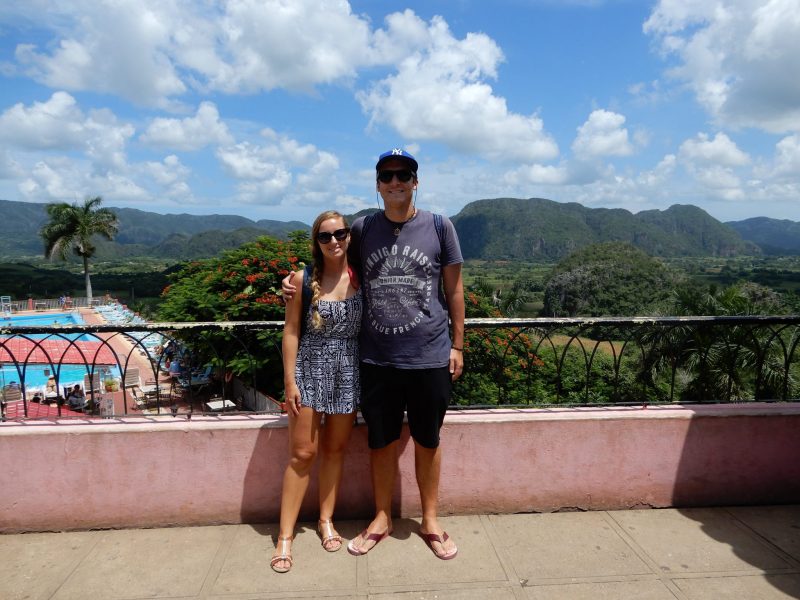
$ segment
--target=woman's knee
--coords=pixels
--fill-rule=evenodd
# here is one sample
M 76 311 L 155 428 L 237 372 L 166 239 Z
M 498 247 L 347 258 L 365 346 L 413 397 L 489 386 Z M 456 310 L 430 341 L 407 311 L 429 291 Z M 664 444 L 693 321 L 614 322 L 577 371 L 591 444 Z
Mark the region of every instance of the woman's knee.
M 321 452 L 327 458 L 338 457 L 344 454 L 348 444 L 348 438 L 343 439 L 331 439 L 323 440 Z
M 310 467 L 313 463 L 317 455 L 317 448 L 313 445 L 297 445 L 292 447 L 291 459 L 291 463 L 297 467 L 303 468 L 304 467 Z

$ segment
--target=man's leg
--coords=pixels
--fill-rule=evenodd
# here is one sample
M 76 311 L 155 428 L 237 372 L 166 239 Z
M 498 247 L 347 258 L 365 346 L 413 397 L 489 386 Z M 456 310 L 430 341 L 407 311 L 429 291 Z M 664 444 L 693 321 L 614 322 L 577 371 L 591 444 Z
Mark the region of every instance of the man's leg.
M 394 485 L 398 468 L 397 460 L 397 451 L 398 441 L 394 441 L 385 447 L 371 450 L 371 469 L 375 507 L 375 516 L 366 529 L 349 543 L 348 550 L 354 554 L 364 554 L 373 548 L 380 540 L 381 536 L 388 535 L 392 530 L 391 504 Z
M 422 519 L 420 530 L 422 534 L 435 534 L 443 538 L 444 531 L 438 521 L 438 497 L 442 451 L 440 447 L 432 448 L 426 448 L 415 442 L 415 468 L 417 481 L 419 489 L 422 508 Z M 445 555 L 453 551 L 457 547 L 450 537 L 445 542 L 431 541 L 434 551 L 438 554 Z
M 432 534 L 439 538 L 426 538 L 435 553 L 441 557 L 446 557 L 456 551 L 456 544 L 449 538 L 444 540 L 444 531 L 438 521 L 438 499 L 442 453 L 440 445 L 440 431 L 449 402 L 452 386 L 449 370 L 445 368 L 429 369 L 417 372 L 416 387 L 418 392 L 414 397 L 409 399 L 408 412 L 409 427 L 415 443 L 415 469 L 422 509 L 422 520 L 419 532 L 425 536 Z
M 397 454 L 398 440 L 383 448 L 371 450 L 371 470 L 376 512 L 375 517 L 368 528 L 369 533 L 382 533 L 392 528 L 391 508 L 393 492 L 398 468 L 398 459 Z
M 361 363 L 362 392 L 361 397 L 361 413 L 368 426 L 368 435 L 371 452 L 371 472 L 376 512 L 367 529 L 349 543 L 348 550 L 354 554 L 362 554 L 368 551 L 386 534 L 392 530 L 391 506 L 395 480 L 398 468 L 397 450 L 403 421 L 403 403 L 395 369 Z

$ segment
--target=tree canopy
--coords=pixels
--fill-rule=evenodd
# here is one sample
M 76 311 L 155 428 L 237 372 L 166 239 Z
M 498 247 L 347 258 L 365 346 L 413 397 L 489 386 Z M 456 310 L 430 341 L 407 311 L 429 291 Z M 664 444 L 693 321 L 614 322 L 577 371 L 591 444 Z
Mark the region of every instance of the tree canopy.
M 543 312 L 545 316 L 626 316 L 647 314 L 667 299 L 681 277 L 657 259 L 626 243 L 618 242 L 606 242 L 585 247 L 575 252 L 557 264 L 545 285 Z
M 284 320 L 284 306 L 280 293 L 281 281 L 290 271 L 299 269 L 305 261 L 310 260 L 310 246 L 307 232 L 294 232 L 288 241 L 277 240 L 266 236 L 224 253 L 220 257 L 187 263 L 183 268 L 170 276 L 171 282 L 163 292 L 158 314 L 160 320 L 181 322 L 204 321 L 231 321 Z M 280 353 L 274 352 L 279 343 L 280 333 L 273 331 L 259 331 L 234 340 L 229 332 L 220 332 L 206 335 L 201 339 L 186 339 L 198 361 L 226 367 L 238 375 L 254 376 L 261 389 L 280 388 L 281 374 Z

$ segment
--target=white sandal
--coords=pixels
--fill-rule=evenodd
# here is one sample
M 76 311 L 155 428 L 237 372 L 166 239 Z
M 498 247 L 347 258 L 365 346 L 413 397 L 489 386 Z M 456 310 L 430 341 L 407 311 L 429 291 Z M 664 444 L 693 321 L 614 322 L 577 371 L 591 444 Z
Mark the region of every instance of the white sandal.
M 271 559 L 270 565 L 273 570 L 278 573 L 286 573 L 292 568 L 293 562 L 291 554 L 291 548 L 290 544 L 293 540 L 293 536 L 285 537 L 280 537 L 279 535 L 275 553 Z M 288 562 L 288 567 L 278 567 L 277 562 L 284 561 Z
M 343 542 L 342 537 L 337 533 L 336 533 L 331 519 L 318 521 L 318 530 L 323 548 L 328 552 L 335 552 L 341 549 Z M 331 547 L 336 541 L 338 545 Z

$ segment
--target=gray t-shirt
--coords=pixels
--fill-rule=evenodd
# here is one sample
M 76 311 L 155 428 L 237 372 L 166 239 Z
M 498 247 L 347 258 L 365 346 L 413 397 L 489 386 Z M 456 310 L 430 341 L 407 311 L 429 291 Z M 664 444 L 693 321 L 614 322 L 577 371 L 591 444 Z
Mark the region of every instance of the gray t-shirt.
M 432 213 L 418 209 L 415 217 L 404 224 L 398 236 L 394 235 L 395 226 L 381 212 L 374 215 L 364 231 L 365 217 L 360 217 L 353 223 L 349 259 L 359 269 L 365 304 L 359 341 L 361 361 L 372 364 L 413 369 L 445 367 L 449 364 L 450 347 L 448 311 L 441 281 L 441 267 L 463 262 L 456 231 L 449 219 L 442 217 L 441 244 Z

